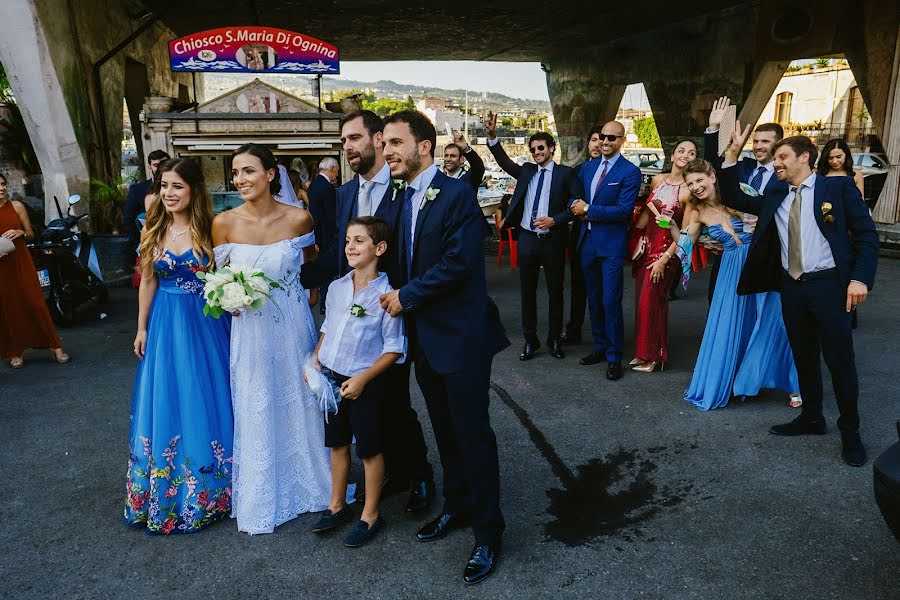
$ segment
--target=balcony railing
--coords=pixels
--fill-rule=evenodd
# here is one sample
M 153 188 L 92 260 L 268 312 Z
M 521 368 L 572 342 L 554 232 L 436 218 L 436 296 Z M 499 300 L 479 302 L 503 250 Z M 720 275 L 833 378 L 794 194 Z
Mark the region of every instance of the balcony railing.
M 791 124 L 784 126 L 785 136 L 802 135 L 809 137 L 813 142 L 820 146 L 824 145 L 827 141 L 837 138 L 842 139 L 853 149 L 865 149 L 872 145 L 872 140 L 877 138 L 878 135 L 873 125 L 864 125 L 842 124 L 830 126 L 817 127 L 813 125 L 797 125 Z

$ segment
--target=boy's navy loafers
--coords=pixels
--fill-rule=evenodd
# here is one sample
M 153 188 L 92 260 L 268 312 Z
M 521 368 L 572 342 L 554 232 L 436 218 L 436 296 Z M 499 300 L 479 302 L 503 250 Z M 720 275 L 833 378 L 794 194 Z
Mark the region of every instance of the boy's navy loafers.
M 384 521 L 380 516 L 370 527 L 365 521 L 359 520 L 344 540 L 344 545 L 351 548 L 363 546 L 374 538 L 384 525 Z
M 323 533 L 331 530 L 351 520 L 353 516 L 353 512 L 349 506 L 346 506 L 336 513 L 332 513 L 330 510 L 325 513 L 313 527 L 312 531 L 315 533 Z

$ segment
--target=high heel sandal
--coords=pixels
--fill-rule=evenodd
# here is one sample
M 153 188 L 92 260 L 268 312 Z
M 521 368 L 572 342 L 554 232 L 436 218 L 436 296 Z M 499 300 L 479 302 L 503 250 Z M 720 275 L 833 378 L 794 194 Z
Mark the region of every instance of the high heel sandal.
M 664 368 L 664 363 L 651 362 L 647 362 L 642 365 L 632 367 L 632 370 L 637 372 L 648 373 L 655 371 L 656 367 L 659 366 L 661 373 Z
M 16 369 L 21 369 L 24 365 L 24 361 L 22 357 L 15 357 L 10 359 L 10 364 L 11 368 Z
M 645 361 L 639 358 L 636 357 L 629 362 L 629 366 L 632 366 L 641 365 L 645 363 Z
M 802 398 L 800 394 L 791 394 L 790 397 L 789 406 L 792 408 L 802 408 Z
M 51 349 L 51 353 L 54 360 L 59 364 L 65 364 L 69 362 L 71 357 L 60 348 L 56 349 Z

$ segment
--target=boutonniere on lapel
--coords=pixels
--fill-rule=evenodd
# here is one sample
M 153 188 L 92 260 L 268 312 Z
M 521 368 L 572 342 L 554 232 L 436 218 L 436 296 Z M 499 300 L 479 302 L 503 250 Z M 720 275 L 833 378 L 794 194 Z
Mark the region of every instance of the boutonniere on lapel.
M 822 202 L 821 209 L 825 223 L 830 224 L 834 223 L 835 221 L 834 217 L 830 214 L 829 214 L 832 208 L 832 204 L 829 202 Z
M 400 179 L 393 179 L 393 177 L 390 181 L 390 185 L 393 190 L 392 201 L 396 200 L 397 193 L 404 190 L 407 186 L 407 181 Z
M 420 204 L 419 209 L 420 211 L 424 207 L 426 202 L 431 202 L 436 198 L 440 191 L 440 189 L 433 186 L 434 185 L 430 185 L 425 191 L 424 196 Z
M 350 314 L 354 317 L 363 317 L 368 315 L 364 307 L 355 303 L 350 306 Z

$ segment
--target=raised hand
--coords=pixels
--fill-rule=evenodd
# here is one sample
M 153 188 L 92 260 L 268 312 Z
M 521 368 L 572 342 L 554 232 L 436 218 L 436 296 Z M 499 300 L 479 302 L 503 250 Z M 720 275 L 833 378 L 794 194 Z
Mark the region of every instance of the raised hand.
M 462 153 L 469 152 L 470 147 L 464 135 L 460 131 L 454 130 L 452 132 L 453 141 L 456 145 L 460 147 Z
M 497 138 L 496 132 L 497 128 L 497 114 L 490 111 L 484 121 L 484 126 L 486 130 L 488 138 L 492 140 Z
M 729 98 L 723 96 L 716 100 L 713 104 L 709 117 L 708 131 L 713 132 L 718 131 L 727 110 L 731 103 Z
M 737 163 L 741 152 L 749 136 L 751 128 L 749 124 L 742 130 L 741 123 L 738 119 L 735 125 L 735 129 L 731 136 L 730 143 L 724 154 L 724 163 Z

